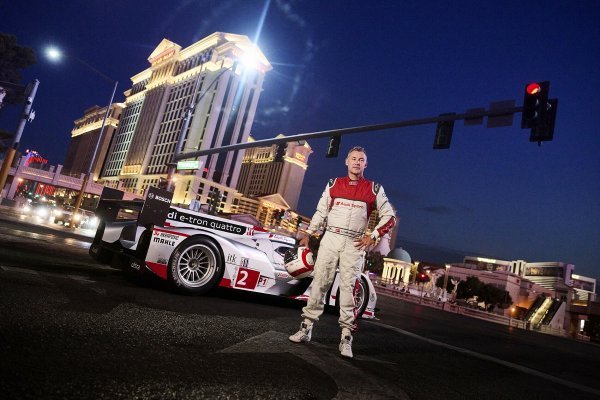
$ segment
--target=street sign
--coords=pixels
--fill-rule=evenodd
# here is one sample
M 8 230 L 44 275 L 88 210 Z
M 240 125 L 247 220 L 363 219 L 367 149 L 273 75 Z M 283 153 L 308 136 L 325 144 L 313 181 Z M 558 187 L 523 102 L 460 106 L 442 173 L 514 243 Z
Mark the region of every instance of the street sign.
M 199 169 L 200 167 L 200 161 L 198 160 L 183 160 L 177 162 L 177 170 L 190 170 Z

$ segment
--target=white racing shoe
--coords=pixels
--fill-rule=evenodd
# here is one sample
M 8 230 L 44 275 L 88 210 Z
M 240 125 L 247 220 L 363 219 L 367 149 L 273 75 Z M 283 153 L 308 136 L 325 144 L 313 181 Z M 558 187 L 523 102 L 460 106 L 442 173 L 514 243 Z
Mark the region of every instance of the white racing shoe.
M 342 357 L 351 358 L 353 358 L 352 345 L 353 338 L 351 334 L 349 333 L 343 332 L 341 340 L 339 346 L 339 350 Z
M 312 332 L 312 324 L 309 324 L 305 322 L 302 322 L 299 331 L 289 337 L 289 340 L 295 343 L 309 342 L 311 340 Z

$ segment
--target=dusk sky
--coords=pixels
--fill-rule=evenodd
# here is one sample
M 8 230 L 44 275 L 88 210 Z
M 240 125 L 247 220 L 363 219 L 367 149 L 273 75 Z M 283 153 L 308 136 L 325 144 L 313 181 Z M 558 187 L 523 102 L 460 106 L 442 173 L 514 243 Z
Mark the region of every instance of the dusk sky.
M 343 136 L 339 159 L 325 159 L 327 139 L 308 141 L 313 149 L 301 196 L 299 212 L 311 216 L 328 178 L 346 174 L 343 155 L 354 145 L 363 145 L 368 151 L 367 178 L 381 182 L 399 214 L 399 245 L 411 253 L 411 241 L 504 260 L 559 261 L 575 264 L 575 273 L 600 279 L 600 125 L 598 121 L 600 86 L 600 1 L 367 1 L 203 0 L 47 1 L 0 1 L 1 31 L 15 35 L 19 44 L 35 49 L 39 62 L 23 72 L 23 83 L 35 78 L 41 81 L 34 105 L 36 119 L 25 128 L 20 149 L 35 148 L 53 164 L 63 163 L 73 123 L 90 105 L 107 105 L 113 86 L 72 58 L 57 65 L 44 59 L 43 48 L 52 44 L 88 63 L 120 83 L 115 101 L 125 100 L 122 93 L 130 87 L 130 77 L 149 67 L 147 58 L 164 37 L 185 47 L 217 31 L 246 35 L 256 42 L 274 68 L 267 76 L 251 133 L 258 139 L 331 129 L 423 118 L 449 112 L 462 113 L 471 108 L 488 107 L 491 101 L 512 100 L 522 106 L 524 85 L 533 81 L 551 81 L 550 96 L 559 100 L 554 140 L 539 145 L 529 142 L 529 131 L 520 129 L 520 112 L 511 127 L 488 129 L 485 125 L 467 126 L 457 120 L 450 150 L 432 150 L 435 125 L 430 125 Z M 17 125 L 14 109 L 0 112 L 0 127 L 12 131 Z

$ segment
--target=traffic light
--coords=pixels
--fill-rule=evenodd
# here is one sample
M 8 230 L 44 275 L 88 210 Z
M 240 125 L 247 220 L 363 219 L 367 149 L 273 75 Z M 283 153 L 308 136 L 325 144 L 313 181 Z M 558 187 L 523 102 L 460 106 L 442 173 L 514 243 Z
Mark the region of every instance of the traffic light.
M 543 141 L 549 141 L 553 140 L 554 129 L 557 109 L 558 99 L 549 99 L 547 103 L 543 117 L 539 124 L 536 126 L 531 128 L 530 139 L 528 139 L 532 142 L 536 142 L 540 143 Z
M 549 86 L 549 81 L 539 83 L 535 82 L 526 85 L 524 95 L 521 128 L 526 129 L 536 127 L 540 122 L 543 116 L 548 98 Z
M 450 146 L 453 130 L 454 124 L 454 120 L 449 121 L 442 121 L 438 122 L 436 129 L 436 133 L 433 146 L 433 149 L 448 149 Z M 440 114 L 440 117 L 452 115 L 456 115 L 456 113 L 447 113 L 443 114 Z
M 212 189 L 214 190 L 210 193 L 209 202 L 209 214 L 213 215 L 217 213 L 219 206 L 220 208 L 221 198 L 221 194 L 219 190 L 217 189 Z
M 277 146 L 274 158 L 274 161 L 279 162 L 283 161 L 283 159 L 286 153 L 287 149 L 287 143 L 288 142 L 276 145 Z
M 326 158 L 334 158 L 338 156 L 339 148 L 339 147 L 341 143 L 341 135 L 336 135 L 334 136 L 330 136 L 329 141 L 328 150 L 327 148 Z
M 553 137 L 558 101 L 557 99 L 548 99 L 549 93 L 549 80 L 542 82 L 534 82 L 526 85 L 525 89 L 522 114 L 521 127 L 525 129 L 531 129 L 530 140 L 532 142 L 552 141 Z

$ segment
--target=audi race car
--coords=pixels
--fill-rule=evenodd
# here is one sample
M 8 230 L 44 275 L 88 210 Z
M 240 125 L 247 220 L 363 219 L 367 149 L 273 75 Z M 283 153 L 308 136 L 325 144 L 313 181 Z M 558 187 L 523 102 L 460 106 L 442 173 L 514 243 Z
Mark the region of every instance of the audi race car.
M 273 234 L 260 227 L 220 217 L 171 206 L 169 200 L 150 192 L 145 202 L 101 199 L 96 214 L 100 221 L 89 253 L 95 260 L 130 273 L 150 273 L 165 281 L 176 291 L 189 294 L 203 294 L 216 287 L 235 289 L 296 299 L 306 301 L 309 296 L 313 275 L 299 280 L 288 273 L 284 264 L 284 254 L 295 247 L 295 240 L 289 237 Z M 363 318 L 373 318 L 377 299 L 373 285 L 366 274 L 362 274 L 355 292 L 357 315 Z M 339 274 L 337 274 L 325 300 L 327 305 L 336 306 L 339 290 Z M 169 202 L 163 216 L 147 204 L 158 200 Z

